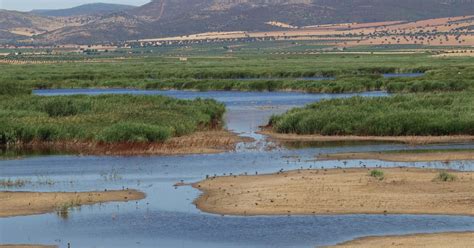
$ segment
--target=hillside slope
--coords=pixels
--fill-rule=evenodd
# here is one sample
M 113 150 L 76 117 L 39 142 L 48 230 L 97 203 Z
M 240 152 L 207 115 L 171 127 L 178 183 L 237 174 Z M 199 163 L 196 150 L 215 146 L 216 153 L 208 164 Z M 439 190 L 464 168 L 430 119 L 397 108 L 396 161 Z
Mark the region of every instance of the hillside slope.
M 133 9 L 135 6 L 126 5 L 118 4 L 98 3 L 89 4 L 81 5 L 76 7 L 64 9 L 39 9 L 31 11 L 30 13 L 43 16 L 67 17 L 68 16 L 90 15 L 103 14 L 108 14 L 121 11 Z
M 266 24 L 271 21 L 299 27 L 319 24 L 357 22 L 372 22 L 398 20 L 418 20 L 431 18 L 468 15 L 474 13 L 474 3 L 464 0 L 359 0 L 291 0 L 287 1 L 277 0 L 155 0 L 143 6 L 122 11 L 91 17 L 87 20 L 76 21 L 54 30 L 49 30 L 35 39 L 39 42 L 52 43 L 87 43 L 109 41 L 117 41 L 183 35 L 206 32 L 221 31 L 269 31 L 283 28 Z M 0 21 L 3 15 L 0 11 Z M 51 22 L 58 21 L 54 18 Z

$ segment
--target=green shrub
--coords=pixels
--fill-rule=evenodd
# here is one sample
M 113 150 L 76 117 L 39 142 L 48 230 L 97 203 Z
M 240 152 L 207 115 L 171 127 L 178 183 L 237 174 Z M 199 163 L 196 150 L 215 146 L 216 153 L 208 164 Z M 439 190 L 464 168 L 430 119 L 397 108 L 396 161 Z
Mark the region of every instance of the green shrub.
M 451 181 L 455 181 L 456 180 L 456 176 L 445 171 L 443 171 L 438 174 L 438 176 L 434 179 L 445 182 Z
M 384 172 L 380 170 L 371 170 L 369 174 L 372 177 L 376 178 L 380 180 L 383 180 L 384 178 Z

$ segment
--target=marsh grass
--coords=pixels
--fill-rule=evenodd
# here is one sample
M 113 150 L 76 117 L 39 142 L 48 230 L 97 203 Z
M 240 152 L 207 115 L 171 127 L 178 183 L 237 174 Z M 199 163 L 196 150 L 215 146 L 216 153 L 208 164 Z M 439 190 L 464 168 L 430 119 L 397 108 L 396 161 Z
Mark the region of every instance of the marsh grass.
M 281 115 L 272 116 L 270 124 L 275 132 L 283 133 L 334 135 L 386 136 L 418 136 L 467 135 L 474 135 L 474 94 L 470 91 L 460 93 L 432 93 L 397 95 L 389 97 L 381 97 L 371 98 L 355 97 L 347 99 L 338 99 L 326 100 L 300 108 L 295 108 Z
M 112 62 L 92 63 L 71 63 L 20 65 L 2 65 L 0 77 L 0 93 L 4 87 L 19 88 L 14 91 L 54 88 L 113 88 L 170 89 L 269 91 L 280 90 L 294 90 L 310 92 L 339 93 L 344 92 L 358 92 L 372 90 L 386 90 L 390 92 L 431 92 L 460 91 L 472 88 L 474 76 L 474 58 L 464 57 L 444 59 L 434 58 L 427 54 L 396 55 L 359 55 L 355 56 L 331 54 L 309 55 L 277 55 L 261 54 L 255 55 L 244 54 L 230 58 L 191 57 L 185 64 L 173 58 L 133 56 Z M 412 73 L 414 72 L 426 72 L 425 76 L 413 78 L 382 78 L 382 73 Z M 308 77 L 332 77 L 332 80 L 300 80 Z M 52 56 L 41 58 L 54 60 L 59 59 L 68 60 L 68 54 L 61 57 Z M 37 59 L 34 57 L 25 57 L 20 59 L 27 61 Z M 11 90 L 3 90 L 3 92 L 14 92 Z
M 120 142 L 162 142 L 172 137 L 187 135 L 199 130 L 205 130 L 220 127 L 225 110 L 225 106 L 213 100 L 180 100 L 162 96 L 105 95 L 99 96 L 61 96 L 49 97 L 24 95 L 0 98 L 0 145 L 12 145 L 33 142 L 65 142 L 70 141 L 115 143 Z

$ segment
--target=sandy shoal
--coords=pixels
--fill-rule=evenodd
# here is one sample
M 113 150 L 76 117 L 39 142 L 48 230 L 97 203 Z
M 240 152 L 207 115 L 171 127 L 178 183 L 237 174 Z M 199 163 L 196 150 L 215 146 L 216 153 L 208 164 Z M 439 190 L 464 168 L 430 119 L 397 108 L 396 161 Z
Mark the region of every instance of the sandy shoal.
M 383 247 L 412 248 L 414 247 L 419 248 L 444 248 L 448 247 L 465 248 L 473 247 L 474 241 L 474 232 L 462 232 L 458 233 L 446 233 L 424 234 L 420 234 L 396 236 L 368 237 L 361 238 L 334 246 L 330 248 L 376 248 Z
M 259 133 L 266 135 L 270 138 L 279 141 L 290 141 L 313 142 L 346 142 L 344 141 L 353 142 L 362 141 L 385 142 L 389 142 L 404 143 L 414 145 L 427 144 L 446 143 L 474 142 L 474 135 L 464 135 L 442 136 L 354 136 L 350 135 L 346 136 L 334 136 L 312 135 L 284 134 L 276 133 L 270 130 L 266 129 L 262 131 Z
M 410 152 L 376 152 L 346 153 L 326 154 L 318 156 L 318 160 L 353 160 L 357 159 L 364 160 L 368 159 L 371 160 L 377 160 L 393 162 L 420 162 L 443 161 L 470 160 L 474 160 L 474 150 L 470 151 L 440 151 L 426 152 L 422 151 L 418 153 L 414 151 Z
M 119 191 L 87 192 L 15 192 L 0 192 L 0 217 L 6 217 L 32 215 L 54 212 L 65 206 L 70 206 L 70 207 L 86 205 L 91 205 L 99 203 L 112 202 L 124 202 L 134 200 L 140 200 L 145 198 L 145 194 L 135 190 L 121 190 Z
M 441 171 L 432 169 L 402 168 L 394 168 L 378 169 L 384 172 L 384 179 L 380 180 L 369 175 L 371 169 L 358 168 L 354 169 L 301 170 L 266 175 L 246 176 L 233 176 L 212 178 L 193 184 L 204 193 L 195 202 L 197 207 L 206 212 L 231 215 L 273 215 L 300 214 L 304 215 L 319 214 L 434 214 L 459 215 L 474 215 L 474 172 L 448 172 L 456 176 L 456 181 L 444 182 L 435 179 Z

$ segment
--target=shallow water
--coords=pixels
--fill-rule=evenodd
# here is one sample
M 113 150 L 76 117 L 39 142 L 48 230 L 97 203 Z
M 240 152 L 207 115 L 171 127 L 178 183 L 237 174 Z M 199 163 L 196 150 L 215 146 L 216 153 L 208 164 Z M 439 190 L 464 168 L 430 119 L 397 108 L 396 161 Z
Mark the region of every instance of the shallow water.
M 420 77 L 425 75 L 425 73 L 385 73 L 387 74 L 382 74 L 384 78 L 407 78 L 416 77 Z
M 172 187 L 177 182 L 196 182 L 209 175 L 271 173 L 282 169 L 378 166 L 404 166 L 450 168 L 465 170 L 474 170 L 473 161 L 459 161 L 448 163 L 400 163 L 369 160 L 359 161 L 315 161 L 315 156 L 321 153 L 415 149 L 427 149 L 474 148 L 474 144 L 435 145 L 412 147 L 406 145 L 381 143 L 349 144 L 335 146 L 322 144 L 288 148 L 284 147 L 268 150 L 268 144 L 262 136 L 255 133 L 259 125 L 264 125 L 272 114 L 284 112 L 289 108 L 328 98 L 353 96 L 355 94 L 344 94 L 338 95 L 270 92 L 263 93 L 247 92 L 199 92 L 118 90 L 61 90 L 35 91 L 40 95 L 125 93 L 138 94 L 161 94 L 186 99 L 198 97 L 211 97 L 225 103 L 228 109 L 227 116 L 228 128 L 247 136 L 255 137 L 257 142 L 240 146 L 237 151 L 220 154 L 179 156 L 117 157 L 73 156 L 38 156 L 15 160 L 0 161 L 0 179 L 29 179 L 31 183 L 22 188 L 9 188 L 8 190 L 54 191 L 81 191 L 132 188 L 141 190 L 147 194 L 147 198 L 139 202 L 101 204 L 72 210 L 67 219 L 60 218 L 55 214 L 6 218 L 0 218 L 0 243 L 32 243 L 55 244 L 65 247 L 71 242 L 71 247 L 286 247 L 309 247 L 332 244 L 362 236 L 447 231 L 459 231 L 474 230 L 474 217 L 456 216 L 400 215 L 286 216 L 258 217 L 236 217 L 207 214 L 196 209 L 192 202 L 200 192 L 190 187 Z M 385 96 L 384 92 L 362 93 L 366 97 Z

